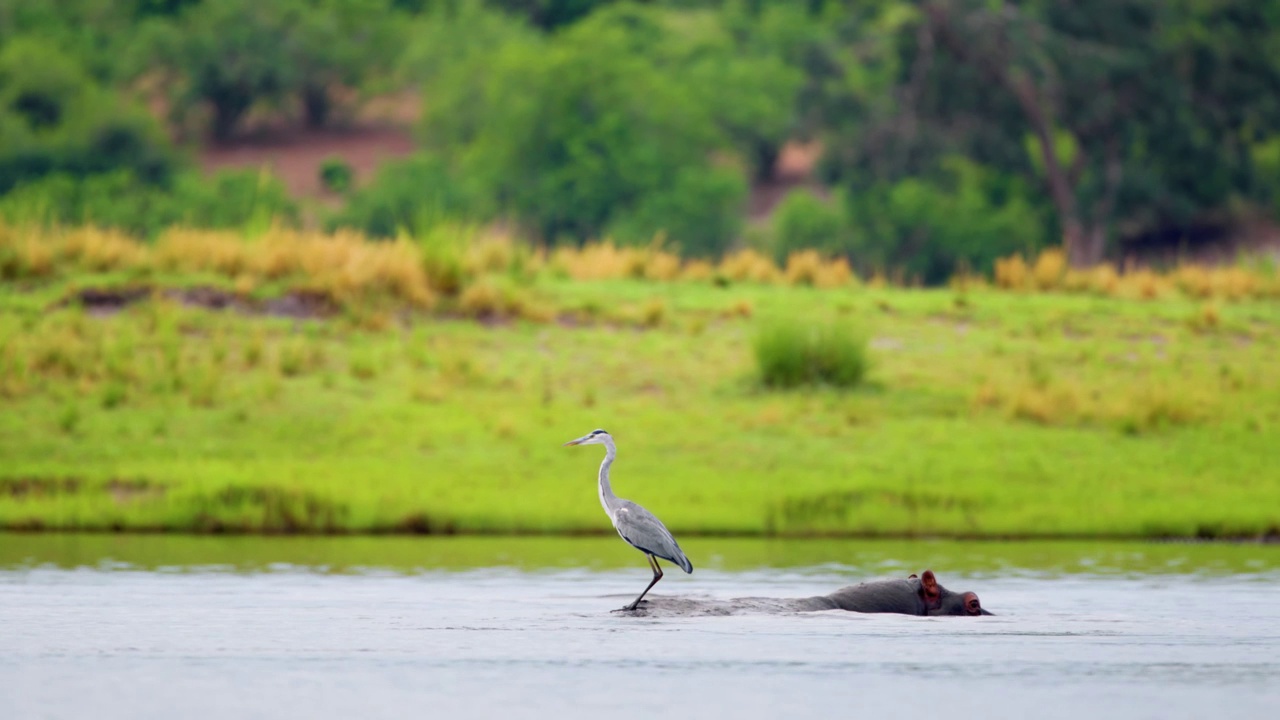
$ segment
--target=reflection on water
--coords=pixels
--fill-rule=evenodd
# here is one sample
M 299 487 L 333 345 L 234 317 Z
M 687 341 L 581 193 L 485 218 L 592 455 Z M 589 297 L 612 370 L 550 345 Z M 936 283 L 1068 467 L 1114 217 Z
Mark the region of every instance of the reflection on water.
M 613 538 L 570 540 L 543 538 L 220 538 L 0 535 L 0 718 L 503 717 L 707 717 L 878 716 L 1175 718 L 1271 716 L 1280 697 L 1280 604 L 1269 601 L 1280 589 L 1280 548 L 1249 546 L 741 541 L 691 538 L 684 544 L 698 566 L 693 576 L 670 572 L 655 591 L 664 597 L 805 597 L 874 575 L 899 575 L 931 566 L 949 588 L 977 591 L 996 618 L 923 618 L 831 612 L 636 619 L 609 612 L 634 597 L 649 579 L 642 557 Z
M 101 567 L 105 563 L 147 569 L 221 568 L 246 572 L 299 567 L 321 572 L 347 572 L 374 569 L 401 572 L 506 567 L 528 570 L 579 568 L 598 570 L 645 567 L 644 557 L 614 536 L 579 538 L 532 536 L 373 537 L 120 535 L 100 534 L 0 534 L 0 569 L 47 564 L 62 568 Z M 1040 575 L 1087 574 L 1266 574 L 1280 570 L 1280 545 L 1181 543 L 918 541 L 826 539 L 787 540 L 690 537 L 680 541 L 699 569 L 738 571 L 766 568 L 844 569 L 854 573 L 895 575 L 931 567 L 940 572 L 984 576 L 1034 573 Z

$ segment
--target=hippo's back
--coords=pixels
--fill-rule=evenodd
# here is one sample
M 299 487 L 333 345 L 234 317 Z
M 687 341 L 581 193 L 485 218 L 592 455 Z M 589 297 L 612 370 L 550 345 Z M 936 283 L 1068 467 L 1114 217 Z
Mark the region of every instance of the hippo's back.
M 918 578 L 913 577 L 905 579 L 892 579 L 869 581 L 846 587 L 824 596 L 812 600 L 824 600 L 829 604 L 829 608 L 864 613 L 895 613 L 913 615 L 925 615 L 927 609 L 921 598 L 921 584 Z

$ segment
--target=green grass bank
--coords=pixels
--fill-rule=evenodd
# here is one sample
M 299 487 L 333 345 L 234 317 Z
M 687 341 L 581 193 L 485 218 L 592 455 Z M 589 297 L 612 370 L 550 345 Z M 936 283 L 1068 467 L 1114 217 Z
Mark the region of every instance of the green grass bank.
M 78 276 L 0 289 L 0 528 L 16 530 L 369 533 L 611 533 L 594 491 L 600 448 L 563 448 L 560 443 L 602 426 L 620 443 L 613 489 L 653 510 L 679 535 L 1086 538 L 1255 537 L 1280 534 L 1280 303 L 1263 299 L 1211 304 L 1175 296 L 1147 301 L 1080 295 L 849 287 L 834 288 L 706 282 L 574 281 L 543 273 L 519 290 L 551 310 L 545 320 L 475 320 L 409 308 L 370 316 L 281 317 L 192 301 L 192 295 L 141 298 L 117 308 L 62 304 L 69 291 L 111 280 Z M 867 378 L 855 388 L 772 389 L 757 380 L 753 346 L 765 323 L 822 324 L 832 320 L 855 327 L 867 341 Z M 202 279 L 152 277 L 150 283 L 191 287 Z

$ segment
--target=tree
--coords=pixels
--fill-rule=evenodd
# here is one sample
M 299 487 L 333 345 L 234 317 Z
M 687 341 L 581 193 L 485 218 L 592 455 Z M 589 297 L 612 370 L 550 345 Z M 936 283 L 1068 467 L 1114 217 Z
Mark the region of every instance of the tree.
M 59 0 L 55 2 L 32 2 L 28 0 L 0 0 L 0 45 L 11 39 L 23 39 L 42 42 L 50 50 L 71 58 L 95 81 L 105 83 L 117 79 L 120 69 L 120 60 L 134 30 L 135 9 L 129 6 L 134 2 L 142 3 L 148 0 L 130 0 L 124 3 L 113 0 Z
M 398 61 L 404 45 L 400 14 L 392 11 L 388 0 L 312 0 L 299 17 L 288 49 L 293 76 L 289 88 L 300 97 L 306 122 L 312 128 L 327 124 L 334 104 L 334 90 L 340 88 L 357 89 L 372 77 L 386 72 Z
M 974 0 L 936 0 L 924 4 L 925 28 L 951 57 L 975 69 L 983 79 L 1015 101 L 1034 140 L 1034 154 L 1060 223 L 1063 244 L 1072 265 L 1090 265 L 1101 261 L 1124 174 L 1124 144 L 1138 133 L 1145 114 L 1161 98 L 1159 56 L 1149 51 L 1159 16 L 1155 0 L 1085 0 L 1066 10 L 1051 2 L 994 5 Z
M 356 87 L 373 73 L 388 69 L 401 48 L 396 14 L 391 10 L 389 0 L 220 0 L 184 6 L 175 19 L 150 20 L 143 37 L 135 74 L 147 71 L 153 58 L 165 69 L 175 112 L 180 119 L 202 103 L 207 103 L 212 114 L 211 131 L 215 139 L 225 140 L 233 135 L 246 112 L 257 102 L 280 103 L 290 98 L 301 102 L 307 122 L 315 127 L 329 120 L 335 86 Z
M 1277 65 L 1274 60 L 1276 12 L 1243 0 L 1106 0 L 994 2 L 983 0 L 922 0 L 917 20 L 904 24 L 896 34 L 898 68 L 887 111 L 863 124 L 873 129 L 846 149 L 845 176 L 861 174 L 892 183 L 911 174 L 931 174 L 941 157 L 959 153 L 997 171 L 1021 174 L 1042 187 L 1072 264 L 1087 265 L 1100 261 L 1118 226 L 1130 235 L 1187 225 L 1212 208 L 1220 208 L 1234 197 L 1254 196 L 1249 146 L 1276 131 Z
M 57 171 L 81 176 L 127 168 L 143 181 L 154 184 L 166 184 L 178 162 L 156 123 L 142 109 L 131 106 L 96 83 L 75 59 L 35 39 L 23 38 L 6 43 L 0 51 L 0 194 L 15 186 Z
M 232 136 L 241 119 L 254 103 L 261 100 L 280 100 L 289 84 L 291 70 L 286 39 L 298 18 L 299 3 L 294 0 L 267 3 L 256 0 L 221 0 L 217 2 L 203 2 L 183 9 L 175 20 L 155 20 L 145 29 L 143 37 L 144 57 L 156 59 L 166 72 L 175 118 L 183 120 L 202 103 L 207 103 L 212 116 L 211 133 L 216 140 L 226 140 Z M 140 62 L 137 73 L 147 69 L 149 64 Z
M 457 63 L 439 65 L 427 82 L 423 142 L 448 163 L 453 177 L 467 179 L 496 201 L 498 212 L 514 217 L 536 235 L 547 240 L 584 239 L 616 231 L 626 239 L 646 239 L 663 230 L 692 252 L 710 252 L 725 246 L 736 230 L 736 223 L 724 221 L 726 208 L 737 211 L 745 193 L 744 184 L 713 164 L 715 152 L 732 147 L 703 82 L 668 69 L 660 48 L 650 45 L 645 52 L 634 52 L 658 25 L 652 22 L 629 23 L 613 13 L 633 13 L 635 8 L 600 11 L 548 38 L 512 34 L 510 42 L 483 53 L 463 54 Z M 459 20 L 496 30 L 498 25 L 462 15 L 438 19 L 445 24 Z

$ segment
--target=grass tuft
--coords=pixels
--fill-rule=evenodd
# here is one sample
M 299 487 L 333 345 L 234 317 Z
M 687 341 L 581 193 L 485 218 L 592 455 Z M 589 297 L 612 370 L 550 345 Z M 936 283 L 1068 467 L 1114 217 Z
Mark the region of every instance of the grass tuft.
M 835 322 L 824 325 L 806 325 L 793 320 L 775 320 L 762 325 L 755 339 L 754 349 L 757 369 L 761 382 L 767 387 L 792 388 L 804 385 L 826 385 L 844 388 L 855 387 L 864 380 L 868 367 L 868 355 L 866 339 L 842 323 Z

